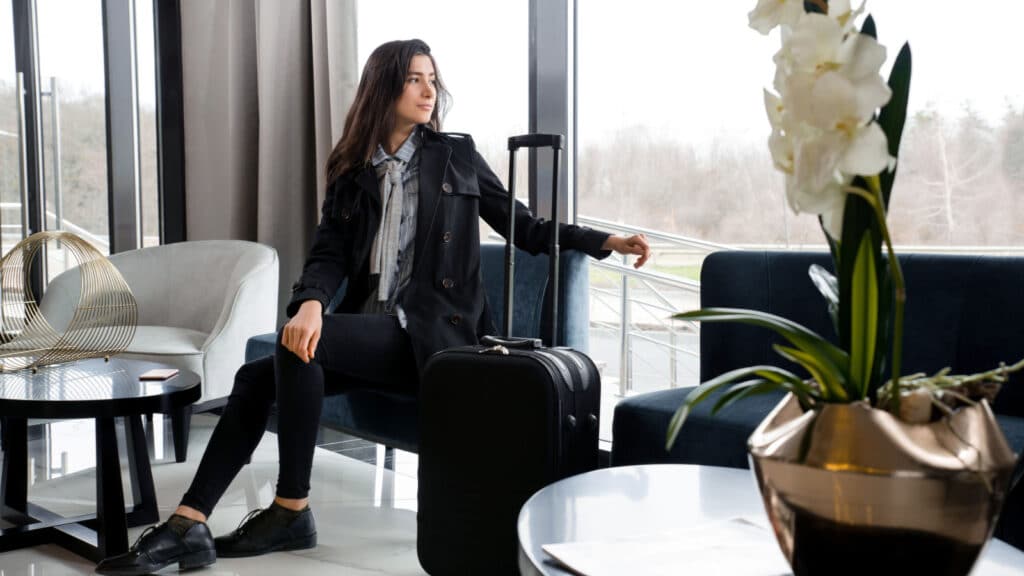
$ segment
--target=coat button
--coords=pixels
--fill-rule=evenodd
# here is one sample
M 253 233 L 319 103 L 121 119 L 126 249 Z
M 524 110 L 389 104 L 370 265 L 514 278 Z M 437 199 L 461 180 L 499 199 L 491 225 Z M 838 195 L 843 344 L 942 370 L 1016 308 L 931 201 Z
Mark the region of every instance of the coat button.
M 459 325 L 462 319 L 461 315 L 459 314 L 453 314 L 450 318 L 450 323 L 453 325 Z
M 442 282 L 442 286 L 446 289 L 452 288 L 454 285 L 454 281 L 450 278 L 444 278 Z
M 443 192 L 446 194 L 450 194 L 452 193 L 452 189 L 451 185 L 447 182 L 444 182 L 441 187 Z
M 449 231 L 445 231 L 442 237 L 442 241 L 445 243 L 451 242 L 450 241 L 452 237 L 452 233 Z
M 343 208 L 341 212 L 341 218 L 346 221 L 350 220 L 351 216 L 351 212 L 349 208 Z

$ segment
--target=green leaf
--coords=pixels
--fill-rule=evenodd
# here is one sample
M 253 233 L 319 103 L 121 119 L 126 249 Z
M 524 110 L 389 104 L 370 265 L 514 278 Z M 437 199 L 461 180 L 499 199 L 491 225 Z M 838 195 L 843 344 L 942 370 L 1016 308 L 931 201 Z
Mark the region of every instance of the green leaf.
M 830 253 L 835 264 L 838 267 L 840 251 L 838 240 L 832 237 L 826 232 L 824 235 L 828 244 Z M 824 218 L 820 215 L 818 216 L 819 226 L 824 233 L 825 231 Z M 837 332 L 838 334 L 838 327 Z
M 866 200 L 854 194 L 848 194 L 845 202 L 842 235 L 839 245 L 839 257 L 835 263 L 835 271 L 838 279 L 840 296 L 838 331 L 839 341 L 843 349 L 850 350 L 852 342 L 851 335 L 851 312 L 850 308 L 853 271 L 861 241 L 866 231 L 871 230 L 875 254 L 881 254 L 882 236 L 874 210 Z M 865 178 L 858 176 L 850 183 L 853 187 L 870 190 L 870 185 Z
M 807 396 L 811 389 L 806 383 L 798 379 L 793 382 L 786 380 L 779 380 L 766 378 L 747 381 L 732 385 L 727 392 L 720 397 L 710 411 L 711 415 L 715 415 L 723 409 L 739 401 L 754 395 L 765 394 L 782 389 L 794 393 L 800 401 L 802 407 L 809 410 L 812 405 Z
M 877 39 L 877 34 L 875 22 L 872 15 L 868 15 L 863 24 L 861 28 L 860 33 L 871 37 Z
M 675 412 L 669 424 L 667 435 L 665 448 L 666 452 L 670 451 L 675 442 L 680 431 L 688 416 L 691 409 L 690 404 L 684 402 Z
M 846 377 L 825 364 L 820 358 L 794 348 L 778 345 L 773 345 L 773 349 L 785 358 L 801 365 L 811 374 L 812 378 L 820 384 L 823 399 L 827 401 L 835 400 L 841 402 L 848 402 L 850 396 L 845 387 Z
M 666 441 L 666 450 L 670 450 L 693 406 L 702 402 L 720 388 L 730 385 L 739 380 L 753 376 L 764 378 L 768 375 L 785 379 L 790 378 L 800 381 L 795 375 L 779 368 L 768 365 L 756 365 L 737 369 L 724 373 L 691 390 L 681 406 L 677 409 L 669 423 Z
M 829 342 L 814 332 L 791 320 L 765 312 L 755 310 L 723 308 L 710 308 L 673 315 L 673 318 L 706 322 L 737 322 L 772 329 L 802 351 L 822 359 L 831 372 L 843 373 L 844 380 L 849 368 L 849 357 L 847 353 Z
M 670 450 L 693 406 L 700 403 L 720 387 L 730 384 L 737 379 L 745 377 L 754 371 L 758 367 L 751 367 L 731 371 L 709 381 L 693 389 L 687 396 L 683 403 L 675 412 L 669 424 L 666 441 L 666 451 Z
M 741 399 L 751 395 L 767 393 L 777 390 L 781 387 L 779 383 L 763 379 L 756 379 L 733 385 L 725 394 L 719 398 L 711 410 L 711 415 L 715 415 L 722 409 L 732 404 Z
M 880 289 L 879 294 L 879 302 L 877 338 L 875 361 L 873 368 L 872 377 L 867 396 L 872 399 L 876 398 L 878 388 L 884 383 L 885 370 L 891 350 L 892 341 L 894 302 L 895 295 L 892 277 L 888 267 L 888 258 L 884 257 L 882 266 L 877 268 Z
M 870 231 L 865 231 L 860 243 L 853 271 L 851 291 L 851 337 L 850 360 L 850 384 L 858 390 L 858 397 L 863 398 L 867 393 L 874 364 L 878 321 L 878 288 L 875 264 L 876 255 L 871 240 Z
M 888 142 L 889 154 L 897 159 L 907 113 L 912 67 L 912 59 L 909 43 L 905 43 L 895 59 L 888 82 L 889 87 L 892 91 L 892 97 L 886 106 L 882 108 L 877 121 L 886 135 Z M 883 172 L 880 177 L 883 201 L 887 209 L 896 173 L 897 166 L 890 171 Z
M 767 380 L 774 382 L 780 386 L 796 395 L 802 407 L 809 408 L 820 395 L 817 389 L 816 389 L 794 374 L 781 368 L 775 367 L 770 370 L 766 369 L 758 370 L 755 374 Z

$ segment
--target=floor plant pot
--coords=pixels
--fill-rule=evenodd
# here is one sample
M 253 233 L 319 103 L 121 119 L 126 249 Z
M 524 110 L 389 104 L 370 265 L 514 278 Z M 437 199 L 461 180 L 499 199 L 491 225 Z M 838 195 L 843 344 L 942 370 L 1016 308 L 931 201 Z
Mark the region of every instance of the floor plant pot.
M 780 545 L 795 574 L 926 574 L 930 576 L 968 574 L 993 530 L 1016 460 L 986 402 L 958 410 L 955 414 L 929 424 L 908 425 L 883 410 L 871 409 L 867 403 L 828 404 L 822 410 L 805 412 L 790 394 L 768 415 L 751 436 L 748 445 L 752 466 L 771 522 Z

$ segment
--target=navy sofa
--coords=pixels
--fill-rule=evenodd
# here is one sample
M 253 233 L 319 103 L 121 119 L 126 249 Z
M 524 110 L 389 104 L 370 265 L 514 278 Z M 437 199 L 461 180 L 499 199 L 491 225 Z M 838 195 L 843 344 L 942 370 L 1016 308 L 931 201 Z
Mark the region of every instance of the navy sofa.
M 908 297 L 905 316 L 904 373 L 936 371 L 948 365 L 957 373 L 970 373 L 996 367 L 1001 360 L 1011 364 L 1024 356 L 1024 258 L 925 254 L 899 255 L 905 277 Z M 713 402 L 705 402 L 694 409 L 671 451 L 664 448 L 667 425 L 691 388 L 646 393 L 621 401 L 614 412 L 612 464 L 687 463 L 747 468 L 746 440 L 782 395 L 755 396 L 733 405 L 714 416 L 709 415 Z M 704 262 L 701 275 L 701 307 L 753 308 L 789 318 L 835 341 L 834 331 L 825 303 L 806 273 L 813 262 L 831 270 L 831 256 L 825 253 L 731 251 L 711 254 Z M 799 372 L 799 368 L 782 360 L 770 347 L 781 340 L 768 330 L 733 324 L 708 324 L 700 326 L 701 382 L 733 369 L 756 364 L 776 364 Z M 1016 373 L 992 406 L 1013 450 L 1019 454 L 1024 448 L 1024 375 Z M 1024 481 L 1010 495 L 998 536 L 1024 548 Z
M 418 453 L 418 402 L 416 396 L 354 385 L 347 386 L 344 392 L 325 398 L 321 422 L 327 426 L 389 447 Z M 562 251 L 559 260 L 560 275 L 559 290 L 559 343 L 583 351 L 588 350 L 589 316 L 589 265 L 585 253 L 574 251 Z M 534 256 L 517 250 L 515 274 L 515 301 L 513 313 L 513 329 L 516 336 L 541 337 L 547 342 L 550 331 L 546 300 L 547 294 L 548 256 L 542 254 Z M 501 329 L 504 319 L 503 302 L 505 244 L 485 243 L 481 245 L 481 275 L 495 327 Z M 249 338 L 246 350 L 246 362 L 274 354 L 276 334 L 271 333 Z M 330 308 L 340 302 L 345 289 L 343 285 Z

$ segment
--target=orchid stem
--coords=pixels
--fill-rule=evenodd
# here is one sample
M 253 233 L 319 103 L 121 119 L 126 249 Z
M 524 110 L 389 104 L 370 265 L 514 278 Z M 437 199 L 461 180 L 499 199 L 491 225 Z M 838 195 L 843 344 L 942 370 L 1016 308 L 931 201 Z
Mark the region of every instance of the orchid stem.
M 898 412 L 899 406 L 899 385 L 902 355 L 902 344 L 904 313 L 904 309 L 906 298 L 906 290 L 901 267 L 896 257 L 887 225 L 880 188 L 878 184 L 878 176 L 867 178 L 872 191 L 868 191 L 857 187 L 845 187 L 847 192 L 863 198 L 874 210 L 888 252 L 890 269 L 892 273 L 894 285 L 895 301 L 892 353 L 892 377 L 894 393 L 890 401 L 893 406 L 893 411 Z

